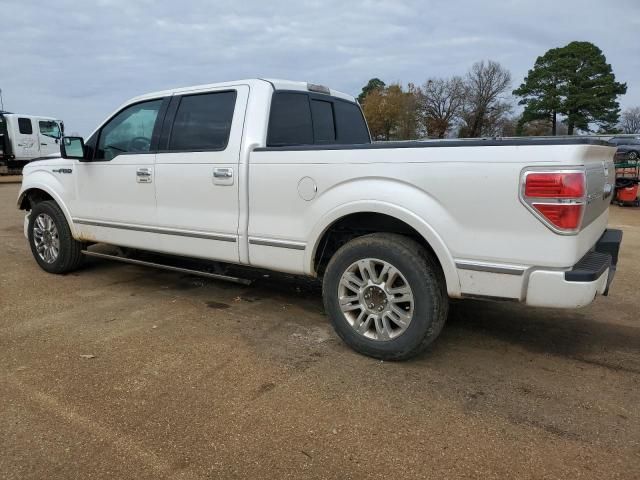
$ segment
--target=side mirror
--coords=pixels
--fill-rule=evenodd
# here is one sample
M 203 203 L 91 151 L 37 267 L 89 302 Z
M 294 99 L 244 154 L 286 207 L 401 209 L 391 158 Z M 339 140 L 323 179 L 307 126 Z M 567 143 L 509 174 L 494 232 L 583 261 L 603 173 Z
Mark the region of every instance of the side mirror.
M 85 149 L 84 142 L 82 137 L 68 137 L 64 136 L 66 137 L 62 137 L 62 142 L 60 143 L 61 157 L 67 159 L 71 159 L 84 160 L 85 156 Z

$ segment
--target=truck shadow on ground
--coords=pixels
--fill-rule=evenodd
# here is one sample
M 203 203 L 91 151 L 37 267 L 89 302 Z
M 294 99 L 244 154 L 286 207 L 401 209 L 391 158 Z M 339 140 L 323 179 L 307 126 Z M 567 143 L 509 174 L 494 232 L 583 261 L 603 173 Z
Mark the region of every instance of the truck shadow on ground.
M 558 356 L 598 365 L 610 369 L 640 373 L 640 366 L 630 365 L 616 361 L 614 351 L 636 351 L 640 343 L 640 329 L 607 322 L 603 319 L 598 319 L 590 309 L 575 311 L 533 308 L 513 303 L 507 303 L 466 300 L 451 302 L 449 317 L 440 338 L 422 358 L 426 359 L 442 354 L 445 344 L 456 347 L 494 348 L 500 343 L 517 346 L 531 352 Z M 223 273 L 249 279 L 254 283 L 248 286 L 177 273 L 163 272 L 161 276 L 154 269 L 127 266 L 140 270 L 141 278 L 148 279 L 151 287 L 161 278 L 168 289 L 182 296 L 192 297 L 196 300 L 206 293 L 206 300 L 203 304 L 212 309 L 233 309 L 242 303 L 257 311 L 263 310 L 265 302 L 292 306 L 304 315 L 282 317 L 282 322 L 298 322 L 301 327 L 328 327 L 328 320 L 323 310 L 321 281 L 309 278 L 232 266 L 226 267 Z M 115 262 L 93 259 L 83 268 L 87 271 L 107 270 L 112 271 L 126 266 Z M 219 298 L 221 290 L 225 297 L 234 297 L 238 303 Z M 600 360 L 598 354 L 607 352 L 607 361 Z M 214 287 L 210 293 L 207 287 Z
M 634 352 L 640 345 L 640 329 L 606 322 L 602 319 L 595 318 L 591 310 L 574 311 L 534 308 L 516 304 L 487 302 L 466 300 L 452 302 L 449 318 L 444 330 L 442 340 L 450 342 L 460 342 L 478 335 L 521 347 L 531 352 L 559 356 L 602 366 L 611 369 L 640 373 L 640 366 L 628 366 L 614 362 L 615 352 L 625 351 Z M 602 361 L 597 358 L 599 353 L 605 353 L 609 361 Z

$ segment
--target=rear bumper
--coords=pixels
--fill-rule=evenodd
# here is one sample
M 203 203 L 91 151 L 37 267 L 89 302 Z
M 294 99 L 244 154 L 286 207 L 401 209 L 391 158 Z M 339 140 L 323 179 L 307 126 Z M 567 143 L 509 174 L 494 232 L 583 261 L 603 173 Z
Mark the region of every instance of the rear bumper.
M 564 271 L 550 270 L 533 270 L 529 275 L 525 301 L 527 305 L 560 308 L 576 308 L 585 306 L 592 302 L 597 295 L 606 295 L 615 275 L 622 236 L 622 230 L 607 229 L 593 248 L 577 263 L 569 270 Z

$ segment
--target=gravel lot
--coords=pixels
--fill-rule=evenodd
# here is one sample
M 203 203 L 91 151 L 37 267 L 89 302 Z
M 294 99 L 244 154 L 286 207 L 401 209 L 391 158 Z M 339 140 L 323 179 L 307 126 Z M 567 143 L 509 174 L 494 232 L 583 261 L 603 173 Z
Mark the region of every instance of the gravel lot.
M 377 361 L 355 354 L 337 339 L 323 314 L 319 288 L 311 282 L 294 283 L 286 278 L 264 278 L 249 287 L 92 259 L 80 272 L 64 276 L 49 275 L 37 268 L 22 234 L 22 213 L 14 208 L 19 185 L 1 184 L 0 199 L 0 479 L 149 478 L 483 478 L 638 478 L 640 465 L 640 209 L 612 207 L 611 224 L 625 230 L 620 266 L 611 295 L 578 312 L 532 309 L 510 304 L 457 302 L 441 338 L 431 351 L 415 361 L 400 364 Z

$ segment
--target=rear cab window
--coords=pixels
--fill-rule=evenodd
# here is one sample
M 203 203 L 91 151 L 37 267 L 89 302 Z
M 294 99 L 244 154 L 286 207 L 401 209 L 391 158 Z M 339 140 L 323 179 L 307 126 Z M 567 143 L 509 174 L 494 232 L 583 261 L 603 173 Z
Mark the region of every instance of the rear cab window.
M 356 103 L 322 94 L 293 91 L 278 91 L 273 94 L 272 99 L 267 138 L 267 147 L 274 147 L 340 144 L 344 145 L 357 144 L 367 144 L 371 142 L 368 130 L 360 108 Z
M 33 128 L 31 119 L 27 118 L 18 118 L 18 121 L 19 133 L 29 135 L 33 134 Z

